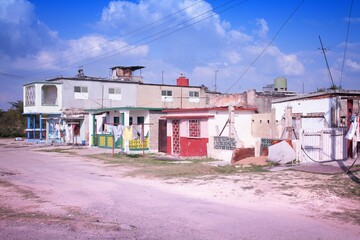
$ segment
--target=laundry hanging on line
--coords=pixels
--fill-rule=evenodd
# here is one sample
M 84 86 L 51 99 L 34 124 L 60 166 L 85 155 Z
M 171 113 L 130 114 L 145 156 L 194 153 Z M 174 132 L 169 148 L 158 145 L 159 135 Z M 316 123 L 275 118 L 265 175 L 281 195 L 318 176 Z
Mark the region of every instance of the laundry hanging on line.
M 138 126 L 125 126 L 120 125 L 116 126 L 112 126 L 112 130 L 114 137 L 115 143 L 122 135 L 125 141 L 127 141 L 134 140 L 140 138 L 140 142 L 142 142 L 144 137 L 143 134 L 141 126 L 137 125 Z

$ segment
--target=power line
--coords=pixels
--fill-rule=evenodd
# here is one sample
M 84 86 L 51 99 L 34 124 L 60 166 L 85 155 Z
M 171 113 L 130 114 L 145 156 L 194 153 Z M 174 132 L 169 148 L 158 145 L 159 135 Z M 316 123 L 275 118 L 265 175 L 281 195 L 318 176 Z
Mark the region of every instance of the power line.
M 325 60 L 329 75 L 330 79 L 331 89 L 335 90 L 335 86 L 332 75 L 330 69 L 326 55 L 325 50 L 326 50 L 323 46 L 323 45 L 320 35 L 319 37 L 320 42 L 321 46 L 321 49 L 319 50 L 322 50 Z
M 344 51 L 342 66 L 341 70 L 340 81 L 339 87 L 341 88 L 343 73 L 344 67 L 346 56 L 348 40 L 350 26 L 352 11 L 353 4 L 353 0 L 351 2 L 349 13 L 347 29 L 346 36 Z
M 220 5 L 213 9 L 209 10 L 189 19 L 168 28 L 155 33 L 134 42 L 132 42 L 123 47 L 119 49 L 113 50 L 97 56 L 89 59 L 96 59 L 89 62 L 82 61 L 84 62 L 78 62 L 77 64 L 87 65 L 106 59 L 110 58 L 119 54 L 127 52 L 131 50 L 136 49 L 144 45 L 155 41 L 187 28 L 198 23 L 210 18 L 218 14 L 233 8 L 249 0 L 245 0 L 218 12 L 213 13 L 208 16 L 194 22 L 190 23 L 191 21 L 209 13 L 216 9 L 220 8 L 227 5 L 237 0 L 231 0 Z M 141 43 L 141 45 L 135 46 L 130 45 Z M 144 42 L 143 41 L 147 39 L 151 39 Z M 183 24 L 189 23 L 187 26 Z M 175 28 L 181 26 L 177 29 Z M 118 51 L 122 49 L 125 50 Z M 102 56 L 102 58 L 98 58 Z
M 269 43 L 267 45 L 260 53 L 250 64 L 241 75 L 237 81 L 232 85 L 230 87 L 226 92 L 227 94 L 235 85 L 239 84 L 238 83 L 249 70 L 260 58 L 266 51 L 274 41 L 276 38 L 280 33 L 285 26 L 296 12 L 298 10 L 305 0 L 302 0 L 288 17 L 285 21 L 281 26 Z
M 200 0 L 196 2 L 179 10 L 160 19 L 153 22 L 140 27 L 136 29 L 126 33 L 122 35 L 102 43 L 98 44 L 95 46 L 76 53 L 68 55 L 64 57 L 63 57 L 61 61 L 50 61 L 39 66 L 44 66 L 50 64 L 58 63 L 57 64 L 66 62 L 65 60 L 78 55 L 92 51 L 94 49 L 110 43 L 122 38 L 130 35 L 139 31 L 147 28 L 173 16 L 190 8 L 202 2 L 202 0 Z M 166 22 L 160 25 L 161 26 L 165 24 L 169 22 Z M 153 30 L 151 29 L 148 30 L 144 32 L 147 32 Z M 40 67 L 36 67 L 34 68 L 38 68 Z M 158 27 L 160 26 L 155 26 Z M 142 34 L 144 33 L 143 31 Z
M 134 42 L 132 42 L 124 46 L 119 49 L 113 50 L 102 54 L 95 57 L 89 58 L 86 60 L 74 63 L 66 67 L 60 69 L 66 69 L 71 67 L 75 65 L 88 65 L 102 60 L 107 59 L 119 54 L 127 52 L 140 47 L 141 46 L 155 41 L 170 35 L 174 33 L 189 27 L 210 18 L 220 13 L 224 12 L 233 8 L 239 5 L 248 1 L 249 0 L 244 0 L 237 3 L 222 10 L 216 12 L 214 10 L 223 8 L 225 6 L 237 0 L 231 0 L 221 4 L 216 7 L 195 16 L 182 22 L 150 35 Z M 191 23 L 193 20 L 203 16 L 212 12 L 213 12 L 214 13 L 207 16 L 196 21 Z M 135 46 L 130 46 L 138 43 L 141 45 Z M 85 62 L 91 60 L 91 59 L 95 59 L 93 61 Z M 151 40 L 144 41 L 149 38 Z M 175 28 L 181 26 L 177 29 Z M 122 51 L 118 51 L 122 49 Z
M 140 43 L 145 40 L 153 37 L 167 31 L 171 30 L 171 29 L 201 16 L 212 11 L 213 10 L 209 10 L 198 15 L 180 23 L 174 26 L 169 27 L 164 30 L 155 33 L 151 35 L 131 43 L 127 44 L 119 49 L 116 49 L 82 61 L 76 62 L 60 69 L 66 69 L 71 67 L 75 65 L 87 65 L 94 62 L 98 62 L 95 60 L 88 63 L 85 62 L 95 58 L 96 59 L 102 56 L 106 56 L 98 59 L 101 60 L 112 57 L 113 55 L 106 57 L 108 55 L 114 52 L 116 52 L 122 49 L 126 49 L 119 53 L 123 53 L 134 49 L 140 46 L 132 47 L 129 45 L 134 44 Z M 118 37 L 114 39 L 98 45 L 91 48 L 83 51 L 79 53 L 70 55 L 66 57 L 59 61 L 51 61 L 45 64 L 39 65 L 32 68 L 40 68 L 40 67 L 50 63 L 63 63 L 67 61 L 64 61 L 72 56 L 80 55 L 82 53 L 88 52 L 95 48 L 106 44 L 112 42 L 125 36 L 131 35 L 133 33 L 138 32 L 143 29 L 153 25 L 186 10 L 203 1 L 199 1 L 191 5 L 185 7 L 154 22 L 146 25 L 135 30 Z M 133 38 L 139 35 L 153 30 L 169 22 L 174 22 L 171 18 L 170 20 L 162 24 L 148 30 L 139 34 L 134 35 Z M 232 0 L 227 2 L 220 5 L 220 7 L 230 3 L 236 0 Z M 143 45 L 154 41 L 150 41 L 142 44 Z M 199 8 L 194 9 L 194 10 L 198 9 L 204 6 L 200 6 Z M 29 71 L 23 71 L 24 73 Z M 218 7 L 212 9 L 220 8 Z M 60 70 L 56 72 L 60 72 Z M 159 38 L 155 39 L 156 40 Z

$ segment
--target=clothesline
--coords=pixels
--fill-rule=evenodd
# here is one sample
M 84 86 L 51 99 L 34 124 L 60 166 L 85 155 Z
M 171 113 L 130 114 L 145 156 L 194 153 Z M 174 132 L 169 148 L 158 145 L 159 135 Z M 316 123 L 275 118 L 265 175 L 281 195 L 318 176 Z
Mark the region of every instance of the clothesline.
M 145 140 L 144 131 L 144 125 L 154 125 L 150 123 L 145 124 L 145 123 L 141 124 L 131 124 L 130 126 L 118 125 L 112 125 L 112 134 L 114 139 L 113 144 L 113 156 L 114 154 L 114 146 L 118 139 L 122 136 L 125 141 L 125 151 L 127 154 L 129 146 L 129 142 L 130 140 L 134 140 L 140 138 L 140 141 L 143 145 L 143 157 L 144 155 L 144 144 Z M 141 126 L 141 128 L 138 127 Z

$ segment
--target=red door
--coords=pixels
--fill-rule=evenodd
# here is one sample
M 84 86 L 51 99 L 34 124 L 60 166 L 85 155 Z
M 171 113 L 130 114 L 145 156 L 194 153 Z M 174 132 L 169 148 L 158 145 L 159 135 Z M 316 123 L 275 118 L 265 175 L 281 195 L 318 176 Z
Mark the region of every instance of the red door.
M 159 135 L 158 133 L 159 142 L 158 151 L 166 153 L 167 149 L 167 120 L 160 119 L 159 122 Z

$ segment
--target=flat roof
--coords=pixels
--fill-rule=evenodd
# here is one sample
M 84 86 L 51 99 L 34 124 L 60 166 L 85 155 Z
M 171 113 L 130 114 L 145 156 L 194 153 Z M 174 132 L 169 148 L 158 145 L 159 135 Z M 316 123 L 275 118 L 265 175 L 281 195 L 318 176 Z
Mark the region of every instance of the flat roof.
M 50 79 L 45 81 L 48 82 L 50 82 L 63 80 L 80 81 L 84 81 L 95 82 L 93 81 L 107 83 L 126 84 L 133 84 L 149 86 L 161 86 L 170 87 L 189 88 L 206 88 L 206 86 L 184 86 L 165 84 L 147 83 L 132 81 L 122 81 L 109 79 L 101 78 L 82 78 L 74 77 L 70 78 L 62 77 L 59 77 L 57 78 Z M 34 83 L 30 83 L 28 84 L 32 84 Z
M 300 95 L 288 97 L 277 99 L 272 100 L 272 103 L 278 103 L 291 101 L 305 99 L 314 99 L 329 98 L 338 96 L 341 97 L 346 98 L 351 97 L 360 98 L 360 91 L 352 90 L 348 91 L 330 92 L 318 92 L 304 95 Z
M 112 108 L 107 108 L 89 109 L 84 109 L 84 111 L 89 112 L 96 112 L 94 113 L 103 112 L 111 111 L 122 110 L 142 110 L 157 111 L 161 111 L 164 109 L 162 108 L 154 108 L 136 107 L 116 107 Z
M 184 108 L 168 109 L 164 109 L 163 112 L 173 113 L 182 112 L 189 112 L 206 111 L 227 111 L 230 109 L 227 107 L 211 107 L 207 108 Z M 234 107 L 234 110 L 237 111 L 255 111 L 259 110 L 257 108 L 247 107 Z

